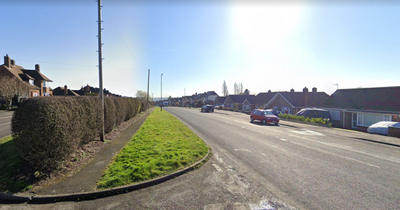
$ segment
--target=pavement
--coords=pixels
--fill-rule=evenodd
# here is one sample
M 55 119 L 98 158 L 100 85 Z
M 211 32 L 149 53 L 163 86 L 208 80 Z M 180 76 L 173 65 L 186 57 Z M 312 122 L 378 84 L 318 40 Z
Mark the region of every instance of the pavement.
M 25 193 L 12 194 L 8 194 L 0 192 L 0 203 L 51 203 L 61 201 L 67 201 L 90 200 L 127 192 L 147 187 L 163 182 L 185 173 L 194 169 L 209 158 L 210 152 L 201 160 L 189 167 L 166 176 L 144 182 L 111 189 L 101 190 L 96 190 L 96 183 L 100 178 L 112 160 L 131 139 L 154 109 L 154 108 L 149 109 L 143 114 L 126 129 L 114 140 L 107 145 L 103 150 L 95 155 L 92 160 L 77 173 L 58 182 L 42 188 L 34 193 L 34 195 Z

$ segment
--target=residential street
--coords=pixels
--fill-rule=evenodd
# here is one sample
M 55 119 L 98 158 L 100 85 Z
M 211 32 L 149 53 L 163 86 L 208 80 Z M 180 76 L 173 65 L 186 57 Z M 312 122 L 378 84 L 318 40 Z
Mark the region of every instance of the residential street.
M 211 159 L 199 169 L 156 186 L 120 195 L 90 201 L 57 203 L 41 205 L 25 204 L 1 205 L 0 209 L 144 209 L 273 209 L 400 209 L 400 153 L 398 143 L 400 139 L 389 137 L 345 130 L 303 124 L 284 121 L 278 126 L 249 122 L 249 115 L 233 112 L 217 110 L 213 113 L 202 113 L 197 109 L 165 107 L 166 111 L 170 112 L 187 125 L 211 146 L 213 155 Z
M 11 134 L 11 120 L 13 113 L 14 112 L 8 111 L 0 111 L 0 138 L 2 138 Z

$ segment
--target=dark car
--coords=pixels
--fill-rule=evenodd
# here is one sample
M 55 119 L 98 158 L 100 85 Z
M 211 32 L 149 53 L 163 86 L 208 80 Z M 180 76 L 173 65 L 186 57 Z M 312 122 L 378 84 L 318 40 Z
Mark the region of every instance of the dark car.
M 276 125 L 278 125 L 279 121 L 279 117 L 275 116 L 271 111 L 259 109 L 256 109 L 252 111 L 250 115 L 250 122 L 259 121 L 263 123 L 263 124 L 272 123 Z
M 276 116 L 279 117 L 279 114 L 282 114 L 280 113 L 285 114 L 283 112 L 271 109 L 267 109 L 266 111 L 270 111 L 272 113 Z
M 331 122 L 331 115 L 329 111 L 328 110 L 313 108 L 305 108 L 296 113 L 297 116 L 303 116 L 307 118 L 318 118 L 329 119 Z
M 205 105 L 201 108 L 201 112 L 214 112 L 214 107 L 211 105 Z

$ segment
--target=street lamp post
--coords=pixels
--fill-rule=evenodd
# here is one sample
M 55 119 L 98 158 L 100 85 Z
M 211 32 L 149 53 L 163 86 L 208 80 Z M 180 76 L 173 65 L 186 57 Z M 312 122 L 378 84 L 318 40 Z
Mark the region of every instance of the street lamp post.
M 162 110 L 163 103 L 162 96 L 162 79 L 163 73 L 161 73 L 161 103 L 160 108 L 161 106 L 161 112 Z

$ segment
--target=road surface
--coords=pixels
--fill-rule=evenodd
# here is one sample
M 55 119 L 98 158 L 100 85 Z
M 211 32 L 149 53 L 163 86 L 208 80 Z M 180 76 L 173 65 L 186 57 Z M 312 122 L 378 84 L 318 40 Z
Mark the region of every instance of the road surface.
M 395 142 L 400 139 L 390 137 L 283 121 L 279 126 L 249 122 L 249 115 L 240 113 L 216 110 L 215 113 L 202 113 L 197 109 L 165 107 L 164 110 L 170 112 L 182 121 L 211 146 L 213 154 L 212 158 L 199 169 L 156 186 L 129 193 L 91 201 L 58 203 L 39 206 L 45 208 L 56 209 L 203 209 L 207 210 L 216 209 L 400 209 L 400 152 L 398 146 L 378 142 Z M 8 209 L 29 208 L 38 208 L 38 205 L 19 204 L 4 206 Z

